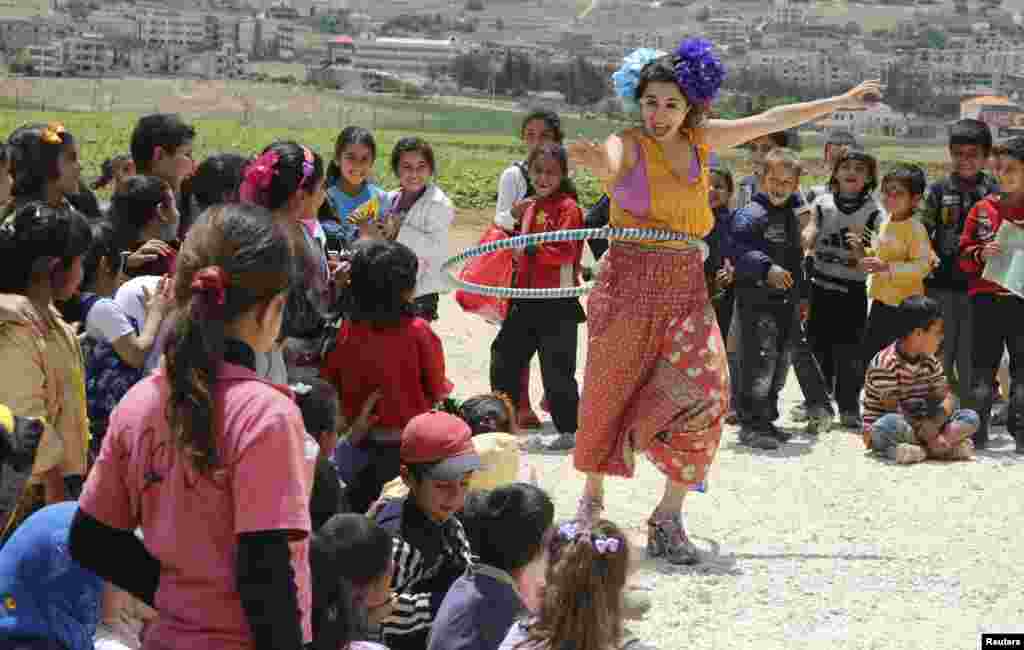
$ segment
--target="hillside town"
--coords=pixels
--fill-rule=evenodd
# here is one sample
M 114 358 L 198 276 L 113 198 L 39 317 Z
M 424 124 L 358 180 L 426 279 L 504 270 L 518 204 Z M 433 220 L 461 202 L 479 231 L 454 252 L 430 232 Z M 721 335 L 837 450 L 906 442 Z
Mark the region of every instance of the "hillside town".
M 706 36 L 720 46 L 731 75 L 726 87 L 747 97 L 762 95 L 809 97 L 837 91 L 863 78 L 879 78 L 888 85 L 887 104 L 873 110 L 835 113 L 828 123 L 846 130 L 911 136 L 922 124 L 973 112 L 1005 132 L 1024 125 L 1018 100 L 1024 88 L 1024 31 L 1020 14 L 1001 9 L 998 0 L 946 5 L 920 0 L 913 4 L 845 4 L 841 7 L 798 0 L 775 0 L 773 5 L 721 1 L 706 5 L 683 1 L 603 0 L 580 14 L 575 3 L 550 0 L 441 0 L 368 2 L 364 0 L 188 0 L 167 3 L 52 0 L 31 16 L 0 5 L 0 47 L 11 73 L 34 76 L 114 77 L 141 76 L 207 79 L 269 79 L 264 63 L 290 62 L 293 82 L 310 82 L 348 92 L 380 90 L 387 80 L 428 93 L 521 96 L 563 106 L 607 106 L 615 101 L 605 79 L 624 54 L 638 47 L 666 48 L 682 34 Z M 871 27 L 882 14 L 888 17 L 888 27 Z

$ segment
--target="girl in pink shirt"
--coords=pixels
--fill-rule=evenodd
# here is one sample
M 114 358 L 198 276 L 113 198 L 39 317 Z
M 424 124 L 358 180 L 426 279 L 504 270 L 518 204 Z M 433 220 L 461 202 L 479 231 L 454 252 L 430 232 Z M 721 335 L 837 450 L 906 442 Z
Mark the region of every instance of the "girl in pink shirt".
M 160 616 L 146 629 L 144 650 L 299 650 L 311 640 L 311 595 L 308 556 L 310 476 L 305 466 L 303 422 L 290 389 L 264 381 L 255 371 L 255 355 L 268 353 L 279 334 L 292 262 L 290 241 L 266 210 L 254 206 L 228 205 L 212 209 L 205 221 L 192 226 L 179 257 L 174 281 L 177 321 L 167 347 L 165 366 L 134 386 L 114 411 L 98 458 L 86 484 L 70 537 L 71 554 L 78 563 L 156 608 Z M 145 534 L 142 542 L 133 534 L 136 527 Z

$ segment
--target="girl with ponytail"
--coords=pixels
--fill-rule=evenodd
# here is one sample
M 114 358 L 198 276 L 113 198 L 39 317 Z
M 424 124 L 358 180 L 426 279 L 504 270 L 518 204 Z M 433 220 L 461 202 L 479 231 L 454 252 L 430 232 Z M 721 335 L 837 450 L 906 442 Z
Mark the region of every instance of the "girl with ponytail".
M 588 527 L 577 521 L 567 521 L 549 531 L 546 540 L 548 567 L 539 612 L 534 616 L 513 625 L 499 650 L 560 650 L 567 647 L 576 650 L 653 650 L 651 646 L 627 634 L 623 626 L 623 594 L 629 571 L 630 548 L 623 531 L 611 521 L 597 520 Z
M 301 381 L 317 377 L 320 359 L 321 338 L 338 297 L 338 287 L 346 276 L 335 272 L 339 269 L 336 262 L 329 263 L 326 254 L 326 236 L 317 219 L 317 214 L 325 199 L 323 159 L 308 147 L 292 142 L 279 142 L 269 146 L 246 167 L 240 189 L 241 201 L 267 208 L 274 216 L 275 221 L 288 233 L 293 253 L 292 283 L 281 332 L 281 342 L 266 359 L 266 376 L 276 382 Z
M 0 383 L 0 401 L 19 415 L 44 419 L 46 425 L 28 481 L 30 486 L 23 497 L 14 521 L 20 521 L 44 504 L 76 498 L 86 475 L 88 438 L 83 361 L 77 338 L 71 327 L 62 319 L 54 306 L 55 301 L 66 300 L 76 292 L 83 276 L 82 260 L 91 243 L 91 231 L 84 217 L 67 206 L 51 207 L 37 201 L 24 204 L 0 225 L 0 259 L 4 259 L 4 271 L 0 276 L 0 368 L 4 369 Z
M 289 388 L 267 382 L 255 372 L 255 355 L 268 353 L 278 336 L 290 281 L 293 246 L 268 211 L 247 204 L 216 207 L 189 231 L 180 253 L 174 280 L 176 322 L 161 369 L 134 385 L 114 412 L 98 458 L 84 490 L 68 544 L 75 561 L 157 609 L 160 615 L 146 630 L 146 646 L 195 649 L 300 650 L 311 639 L 308 549 L 310 477 L 305 465 L 304 430 L 301 415 Z M 135 537 L 134 529 L 141 528 L 144 542 Z

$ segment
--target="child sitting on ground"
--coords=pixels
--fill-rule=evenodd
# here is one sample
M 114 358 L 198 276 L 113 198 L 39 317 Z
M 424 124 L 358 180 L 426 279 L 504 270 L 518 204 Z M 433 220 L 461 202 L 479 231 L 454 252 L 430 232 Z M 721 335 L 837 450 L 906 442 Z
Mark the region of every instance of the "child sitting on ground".
M 616 525 L 606 520 L 598 520 L 590 527 L 584 528 L 575 522 L 565 522 L 549 532 L 545 541 L 548 566 L 542 603 L 537 614 L 514 624 L 498 650 L 562 650 L 568 648 L 579 650 L 653 650 L 651 646 L 629 635 L 623 627 L 623 594 L 628 576 L 630 551 L 624 532 Z
M 348 497 L 354 512 L 364 513 L 379 496 L 384 485 L 399 475 L 399 444 L 402 430 L 412 418 L 428 411 L 450 393 L 453 385 L 445 378 L 445 361 L 441 340 L 426 321 L 411 314 L 418 267 L 417 255 L 403 244 L 387 241 L 364 241 L 358 243 L 351 261 L 350 292 L 352 303 L 351 321 L 343 323 L 338 332 L 335 348 L 325 356 L 320 371 L 321 376 L 335 386 L 340 398 L 342 414 L 352 422 L 373 393 L 380 389 L 382 396 L 373 415 L 376 419 L 366 435 L 358 431 L 337 447 L 336 460 L 341 477 L 348 486 Z
M 307 447 L 310 441 L 317 445 L 317 450 L 310 502 L 312 530 L 316 531 L 335 514 L 346 512 L 347 508 L 343 487 L 332 464 L 331 459 L 338 441 L 338 432 L 343 422 L 339 413 L 340 408 L 336 389 L 326 381 L 319 379 L 311 379 L 307 382 L 291 386 L 302 415 L 307 437 Z
M 927 458 L 950 460 L 968 460 L 974 457 L 974 449 L 971 437 L 978 428 L 979 416 L 972 410 L 954 410 L 952 396 L 945 378 L 941 361 L 935 356 L 943 340 L 943 323 L 940 304 L 921 294 L 904 299 L 899 308 L 901 328 L 899 339 L 876 355 L 867 372 L 863 405 L 864 423 L 863 434 L 865 445 L 874 451 L 900 464 L 921 462 Z
M 370 635 L 370 630 L 393 611 L 395 600 L 392 590 L 391 541 L 387 532 L 362 515 L 340 514 L 332 517 L 313 536 L 310 547 L 310 564 L 312 579 L 313 650 L 387 650 L 384 646 L 364 640 Z
M 393 613 L 380 623 L 380 638 L 392 650 L 423 650 L 439 607 L 451 586 L 472 563 L 470 545 L 461 523 L 455 515 L 463 508 L 471 477 L 482 465 L 472 443 L 470 429 L 462 420 L 448 413 L 434 411 L 412 418 L 402 432 L 400 449 L 401 475 L 409 490 L 408 497 L 388 501 L 377 511 L 374 520 L 394 538 L 392 561 L 394 574 L 393 585 L 398 596 Z
M 476 561 L 453 585 L 444 599 L 431 632 L 428 650 L 497 650 L 516 619 L 527 611 L 527 604 L 522 593 L 531 591 L 530 585 L 523 582 L 542 555 L 545 535 L 553 523 L 554 506 L 549 496 L 537 487 L 519 482 L 498 488 L 469 502 L 462 517 Z
M 500 393 L 490 393 L 469 398 L 458 407 L 458 416 L 470 426 L 473 435 L 472 442 L 483 467 L 471 476 L 469 491 L 485 491 L 516 482 L 522 482 L 537 485 L 539 481 L 536 469 L 521 452 L 519 440 L 516 436 L 519 431 L 514 414 L 515 410 L 508 398 Z M 403 481 L 399 478 L 388 483 L 382 490 L 381 500 L 370 509 L 372 513 L 387 499 L 405 497 L 408 493 L 408 489 Z

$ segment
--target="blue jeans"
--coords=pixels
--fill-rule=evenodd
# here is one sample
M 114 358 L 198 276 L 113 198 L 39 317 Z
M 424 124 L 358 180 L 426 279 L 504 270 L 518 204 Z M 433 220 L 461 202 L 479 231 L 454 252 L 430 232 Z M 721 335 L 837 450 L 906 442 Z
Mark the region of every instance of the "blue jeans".
M 872 449 L 877 452 L 884 453 L 889 449 L 902 444 L 920 444 L 915 435 L 913 428 L 904 416 L 899 413 L 887 413 L 874 422 L 871 432 L 872 440 Z M 976 429 L 980 423 L 980 419 L 977 413 L 968 409 L 955 410 L 942 427 L 947 428 L 951 422 L 965 422 Z

